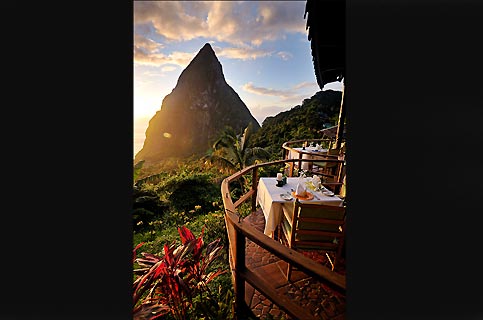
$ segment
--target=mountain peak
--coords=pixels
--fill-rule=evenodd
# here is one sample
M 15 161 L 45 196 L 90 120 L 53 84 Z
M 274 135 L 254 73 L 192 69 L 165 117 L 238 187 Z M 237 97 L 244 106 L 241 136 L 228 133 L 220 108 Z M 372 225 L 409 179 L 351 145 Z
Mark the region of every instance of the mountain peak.
M 198 60 L 204 60 L 200 63 L 207 63 L 209 62 L 214 63 L 218 63 L 219 65 L 219 61 L 214 51 L 209 43 L 206 43 L 198 52 L 187 67 L 186 69 L 188 69 L 190 65 L 196 64 Z
M 143 147 L 135 157 L 135 161 L 144 160 L 150 162 L 175 157 L 188 157 L 194 155 L 205 154 L 226 126 L 231 126 L 236 132 L 240 132 L 251 122 L 257 131 L 260 126 L 247 107 L 234 90 L 227 84 L 223 74 L 222 67 L 210 44 L 206 43 L 182 72 L 173 91 L 163 99 L 161 109 L 150 121 L 146 133 L 146 137 Z
M 214 51 L 209 43 L 206 43 L 199 51 L 188 65 L 182 72 L 178 80 L 177 87 L 184 85 L 195 86 L 200 92 L 205 90 L 207 85 L 209 85 L 212 80 L 216 79 L 225 81 L 221 65 Z
M 214 52 L 210 44 L 208 43 L 206 43 L 200 50 L 200 52 L 205 51 L 209 51 L 213 52 L 214 55 Z

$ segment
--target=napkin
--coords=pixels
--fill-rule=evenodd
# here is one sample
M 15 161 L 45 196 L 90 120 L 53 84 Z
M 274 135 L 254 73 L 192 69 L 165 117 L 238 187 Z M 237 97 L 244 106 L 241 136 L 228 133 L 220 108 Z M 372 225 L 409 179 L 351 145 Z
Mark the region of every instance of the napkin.
M 306 197 L 307 195 L 306 189 L 304 183 L 299 181 L 296 187 L 295 191 L 295 195 L 303 197 Z

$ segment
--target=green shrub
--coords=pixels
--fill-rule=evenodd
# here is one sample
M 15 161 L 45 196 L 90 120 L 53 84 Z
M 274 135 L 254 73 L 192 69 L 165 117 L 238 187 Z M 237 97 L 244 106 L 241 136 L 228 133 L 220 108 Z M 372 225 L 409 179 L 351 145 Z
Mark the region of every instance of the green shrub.
M 168 198 L 174 210 L 191 212 L 194 213 L 203 213 L 208 212 L 213 209 L 212 203 L 216 200 L 220 198 L 220 187 L 212 183 L 206 175 L 199 175 L 188 177 L 179 182 L 174 180 L 166 186 L 171 193 Z M 199 206 L 202 211 L 192 211 Z
M 155 220 L 160 218 L 164 215 L 168 208 L 167 204 L 160 201 L 158 196 L 155 191 L 146 188 L 142 188 L 134 187 L 133 198 L 133 212 L 132 210 L 133 228 L 134 232 L 142 232 L 146 231 L 151 230 L 150 223 Z

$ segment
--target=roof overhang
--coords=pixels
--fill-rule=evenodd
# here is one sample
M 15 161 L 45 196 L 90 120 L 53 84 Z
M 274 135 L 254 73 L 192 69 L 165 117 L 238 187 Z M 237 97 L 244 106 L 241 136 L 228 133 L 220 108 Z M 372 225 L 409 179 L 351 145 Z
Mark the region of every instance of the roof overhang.
M 345 75 L 345 0 L 307 0 L 304 17 L 307 17 L 306 28 L 308 31 L 308 39 L 311 43 L 311 50 L 315 74 L 321 91 L 325 84 L 337 81 L 341 82 Z

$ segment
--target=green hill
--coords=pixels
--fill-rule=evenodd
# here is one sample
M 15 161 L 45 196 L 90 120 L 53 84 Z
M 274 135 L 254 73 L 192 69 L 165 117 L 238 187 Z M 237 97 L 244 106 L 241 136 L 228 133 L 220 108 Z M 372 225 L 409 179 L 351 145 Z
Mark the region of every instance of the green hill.
M 328 90 L 318 92 L 310 98 L 303 100 L 302 105 L 298 105 L 289 110 L 267 118 L 263 121 L 261 129 L 254 134 L 251 139 L 251 145 L 254 146 L 262 147 L 274 155 L 274 159 L 281 157 L 282 147 L 281 147 L 284 142 L 292 140 L 321 138 L 320 130 L 337 124 L 342 96 L 342 92 L 338 91 Z

